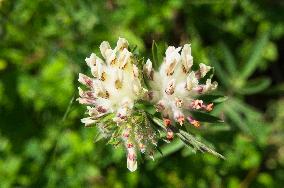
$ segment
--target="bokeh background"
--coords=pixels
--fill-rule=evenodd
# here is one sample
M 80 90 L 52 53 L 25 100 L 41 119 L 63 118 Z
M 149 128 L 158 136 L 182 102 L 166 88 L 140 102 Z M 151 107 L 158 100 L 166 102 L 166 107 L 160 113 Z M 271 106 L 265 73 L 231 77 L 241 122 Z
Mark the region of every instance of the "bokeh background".
M 163 0 L 105 0 L 101 1 L 81 0 L 0 0 L 0 187 L 183 187 L 212 188 L 227 187 L 231 188 L 244 187 L 283 187 L 284 179 L 284 25 L 284 2 L 280 0 L 173 0 L 169 1 Z M 80 122 L 86 108 L 71 99 L 77 96 L 77 78 L 79 72 L 90 74 L 84 60 L 92 52 L 98 53 L 98 46 L 104 40 L 108 40 L 114 46 L 119 36 L 127 38 L 132 46 L 137 45 L 141 55 L 150 57 L 152 41 L 155 40 L 162 49 L 166 44 L 178 46 L 188 42 L 192 43 L 194 61 L 214 66 L 220 92 L 228 96 L 228 100 L 216 109 L 215 113 L 220 115 L 226 120 L 224 124 L 204 125 L 194 133 L 204 139 L 226 157 L 225 161 L 208 154 L 194 153 L 185 148 L 177 141 L 162 146 L 165 158 L 158 154 L 155 161 L 141 161 L 137 172 L 131 173 L 126 168 L 125 152 L 121 149 L 114 149 L 103 140 L 95 142 L 97 132 L 95 128 L 85 128 Z

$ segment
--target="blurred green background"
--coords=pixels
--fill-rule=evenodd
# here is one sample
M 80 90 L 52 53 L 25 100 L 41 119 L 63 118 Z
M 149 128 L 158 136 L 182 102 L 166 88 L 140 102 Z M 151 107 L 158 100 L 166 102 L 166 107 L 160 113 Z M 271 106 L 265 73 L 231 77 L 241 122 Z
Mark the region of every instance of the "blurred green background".
M 242 187 L 283 187 L 284 179 L 284 24 L 284 2 L 280 0 L 173 0 L 169 1 L 135 0 L 107 0 L 103 1 L 81 0 L 0 0 L 0 187 L 194 187 L 201 188 L 210 187 L 214 188 L 225 187 L 233 188 Z M 226 124 L 204 124 L 200 129 L 194 130 L 196 134 L 215 146 L 216 150 L 224 155 L 228 160 L 222 160 L 208 154 L 198 153 L 194 154 L 177 141 L 162 146 L 165 157 L 157 156 L 155 161 L 141 161 L 138 170 L 132 174 L 127 170 L 125 152 L 121 149 L 114 149 L 104 141 L 95 142 L 96 128 L 85 128 L 80 121 L 84 114 L 85 107 L 71 100 L 73 96 L 77 97 L 78 72 L 90 73 L 83 59 L 92 52 L 98 53 L 98 46 L 104 40 L 108 40 L 114 46 L 119 36 L 127 38 L 132 45 L 137 45 L 141 55 L 150 56 L 153 39 L 162 47 L 166 44 L 177 46 L 188 42 L 192 43 L 193 54 L 195 62 L 209 64 L 215 67 L 216 79 L 219 83 L 219 91 L 230 98 L 223 105 L 216 108 L 215 113 L 224 117 Z

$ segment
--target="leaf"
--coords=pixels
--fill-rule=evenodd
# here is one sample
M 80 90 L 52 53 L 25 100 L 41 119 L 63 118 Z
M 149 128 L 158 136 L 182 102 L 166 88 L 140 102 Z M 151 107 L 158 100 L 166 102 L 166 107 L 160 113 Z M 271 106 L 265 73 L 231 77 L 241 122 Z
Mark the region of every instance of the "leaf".
M 195 119 L 202 122 L 218 123 L 223 123 L 224 121 L 217 117 L 209 114 L 207 113 L 196 111 L 190 111 L 190 112 L 194 119 Z
M 75 99 L 75 95 L 73 95 L 70 101 L 64 114 L 62 120 L 62 122 L 66 122 L 65 121 L 70 111 L 72 105 Z
M 187 144 L 191 145 L 198 150 L 202 152 L 207 152 L 212 154 L 223 159 L 225 159 L 225 157 L 219 153 L 199 141 L 192 135 L 180 129 L 180 133 L 178 134 L 177 135 L 183 140 L 187 142 Z
M 243 117 L 241 117 L 241 115 L 233 108 L 231 108 L 231 106 L 226 107 L 225 105 L 226 114 L 230 120 L 234 123 L 244 132 L 250 135 L 252 135 L 251 130 L 250 130 L 248 125 L 246 123 L 246 119 L 245 121 Z
M 166 129 L 164 125 L 162 120 L 156 117 L 153 117 L 152 119 L 155 124 L 159 126 L 163 129 L 166 130 Z
M 269 95 L 276 95 L 274 94 L 279 95 L 284 95 L 284 83 L 281 83 L 275 86 L 273 86 L 266 90 L 261 93 L 263 93 Z
M 195 137 L 186 132 L 181 129 L 178 129 L 178 131 L 176 130 L 175 132 L 178 137 L 179 135 L 179 137 L 183 143 L 195 153 L 195 150 L 193 149 L 196 149 L 203 152 L 207 152 L 219 157 L 223 159 L 225 159 L 225 157 L 220 154 L 212 149 L 206 146 L 206 145 L 195 139 Z M 161 119 L 154 117 L 153 116 L 153 121 L 163 129 L 166 130 L 165 125 L 164 127 L 163 122 Z
M 136 108 L 140 110 L 143 110 L 152 115 L 156 114 L 156 108 L 152 104 L 145 101 L 139 101 L 135 103 L 134 106 Z
M 152 52 L 153 62 L 153 66 L 154 70 L 158 71 L 159 67 L 159 63 L 158 52 L 158 48 L 156 43 L 153 39 L 152 46 Z
M 202 100 L 206 103 L 211 103 L 209 102 L 216 103 L 221 103 L 227 100 L 228 98 L 227 96 L 221 95 L 213 95 L 206 94 L 198 96 L 198 99 Z
M 227 45 L 223 42 L 221 42 L 219 46 L 220 46 L 220 50 L 223 52 L 224 62 L 224 66 L 227 70 L 230 75 L 235 75 L 238 71 L 236 65 L 236 61 L 231 51 Z
M 163 156 L 167 156 L 177 151 L 183 147 L 184 146 L 183 142 L 182 142 L 178 139 L 176 139 L 169 144 L 167 144 L 163 146 L 160 148 L 163 155 Z M 161 155 L 157 155 L 157 154 L 153 157 L 156 159 L 162 157 Z
M 213 55 L 213 51 L 212 49 L 209 53 L 209 57 L 208 55 L 210 61 L 213 66 L 215 71 L 216 71 L 216 75 L 217 75 L 220 81 L 224 85 L 227 87 L 230 87 L 231 83 L 230 85 L 229 79 L 230 81 L 230 76 L 225 72 L 220 64 L 217 60 L 214 54 Z M 228 79 L 223 79 L 226 78 Z
M 120 129 L 116 129 L 112 134 L 108 142 L 106 143 L 109 144 L 114 145 L 118 145 L 120 142 L 119 136 L 118 136 L 121 132 L 121 130 Z
M 164 155 L 160 147 L 158 145 L 156 148 L 157 150 L 161 155 L 161 156 L 165 156 Z
M 114 113 L 111 113 L 107 114 L 99 118 L 97 122 L 99 122 L 103 123 L 113 119 L 115 116 L 115 114 Z
M 134 53 L 137 48 L 137 45 L 133 46 L 133 48 L 129 47 L 130 49 L 128 50 L 132 53 Z
M 252 94 L 260 92 L 268 88 L 271 82 L 272 81 L 268 78 L 257 78 L 259 79 L 251 80 L 244 86 L 239 90 L 239 93 L 244 94 Z
M 98 142 L 99 141 L 105 137 L 98 131 L 98 133 L 96 135 L 94 139 L 94 143 Z
M 262 114 L 255 109 L 251 106 L 236 98 L 233 98 L 231 99 L 230 100 L 231 105 L 230 103 L 228 106 L 233 106 L 235 110 L 236 109 L 239 113 L 241 113 L 245 114 L 246 117 L 254 119 L 257 119 L 262 117 Z
M 247 79 L 255 70 L 261 62 L 262 54 L 264 49 L 269 41 L 269 37 L 270 33 L 269 31 L 262 33 L 262 35 L 257 39 L 251 52 L 251 55 L 248 60 L 244 66 L 242 70 L 239 78 L 243 80 Z

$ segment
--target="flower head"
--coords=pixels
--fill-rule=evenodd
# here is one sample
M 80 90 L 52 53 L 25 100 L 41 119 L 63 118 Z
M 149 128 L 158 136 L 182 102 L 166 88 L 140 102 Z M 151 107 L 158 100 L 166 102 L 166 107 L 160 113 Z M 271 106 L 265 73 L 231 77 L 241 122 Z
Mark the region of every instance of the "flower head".
M 107 137 L 111 137 L 119 142 L 123 142 L 127 152 L 127 165 L 130 171 L 136 170 L 137 166 L 137 150 L 148 154 L 152 153 L 153 148 L 156 143 L 155 132 L 149 125 L 141 127 L 137 127 L 143 122 L 140 115 L 136 117 L 133 112 L 134 104 L 136 100 L 141 99 L 145 90 L 141 87 L 140 76 L 141 74 L 136 65 L 137 61 L 133 54 L 128 49 L 128 44 L 127 40 L 123 38 L 119 38 L 117 45 L 113 50 L 110 46 L 109 43 L 105 41 L 100 44 L 100 49 L 103 59 L 102 59 L 93 53 L 88 57 L 85 60 L 91 71 L 92 77 L 90 77 L 80 73 L 78 81 L 85 86 L 86 90 L 84 90 L 79 87 L 79 103 L 87 105 L 87 111 L 88 117 L 84 118 L 81 120 L 86 126 L 90 126 L 96 123 L 103 135 Z M 104 117 L 108 117 L 103 126 L 102 122 Z
M 111 49 L 109 43 L 105 41 L 101 43 L 100 50 L 104 60 L 92 53 L 89 58 L 84 59 L 89 67 L 90 67 L 93 78 L 80 74 L 78 81 L 84 85 L 87 86 L 88 90 L 84 91 L 79 87 L 79 92 L 80 98 L 78 99 L 80 103 L 89 105 L 88 112 L 92 120 L 104 115 L 111 113 L 115 113 L 114 121 L 118 123 L 124 122 L 131 114 L 134 102 L 141 95 L 142 89 L 139 78 L 139 74 L 137 74 L 137 68 L 135 64 L 136 59 L 134 58 L 132 53 L 128 51 L 128 43 L 124 38 L 119 38 L 115 49 Z
M 215 90 L 217 87 L 217 82 L 210 83 L 212 82 L 209 76 L 204 83 L 203 80 L 211 69 L 212 67 L 203 64 L 199 64 L 199 69 L 194 71 L 192 68 L 193 64 L 193 58 L 191 54 L 191 48 L 190 44 L 185 44 L 182 49 L 181 47 L 176 48 L 172 46 L 169 46 L 165 53 L 164 59 L 159 71 L 155 71 L 152 67 L 152 62 L 148 59 L 144 67 L 144 73 L 149 80 L 152 95 L 154 95 L 150 100 L 151 103 L 156 104 L 157 110 L 161 113 L 164 118 L 168 118 L 176 122 L 181 125 L 183 125 L 186 119 L 192 124 L 197 127 L 199 126 L 199 122 L 191 117 L 189 118 L 190 114 L 189 110 L 199 110 L 203 109 L 207 111 L 212 111 L 213 104 L 204 105 L 202 100 L 195 100 L 196 96 Z
M 152 62 L 148 59 L 143 67 L 143 71 L 138 68 L 140 63 L 128 47 L 129 45 L 127 40 L 123 38 L 119 38 L 116 46 L 113 50 L 109 43 L 105 41 L 101 43 L 100 50 L 102 58 L 93 53 L 85 59 L 86 63 L 89 67 L 92 76 L 88 76 L 80 73 L 78 80 L 85 88 L 78 88 L 80 97 L 76 100 L 87 106 L 87 117 L 81 119 L 82 123 L 87 127 L 96 125 L 102 136 L 109 139 L 108 143 L 117 146 L 122 146 L 126 149 L 127 167 L 131 172 L 137 170 L 137 160 L 140 153 L 154 160 L 154 154 L 159 138 L 167 138 L 163 141 L 169 142 L 175 138 L 175 133 L 180 132 L 176 135 L 183 141 L 202 151 L 206 151 L 222 157 L 221 155 L 206 146 L 187 133 L 179 128 L 187 122 L 195 127 L 200 127 L 199 119 L 195 119 L 191 111 L 199 111 L 210 112 L 215 104 L 196 98 L 200 95 L 215 90 L 217 86 L 217 82 L 211 82 L 211 77 L 208 76 L 212 69 L 211 67 L 204 64 L 199 64 L 199 70 L 193 70 L 193 58 L 191 54 L 191 47 L 188 43 L 182 47 L 175 48 L 171 46 L 166 50 L 164 58 L 158 72 L 153 69 Z M 176 124 L 180 125 L 178 128 Z

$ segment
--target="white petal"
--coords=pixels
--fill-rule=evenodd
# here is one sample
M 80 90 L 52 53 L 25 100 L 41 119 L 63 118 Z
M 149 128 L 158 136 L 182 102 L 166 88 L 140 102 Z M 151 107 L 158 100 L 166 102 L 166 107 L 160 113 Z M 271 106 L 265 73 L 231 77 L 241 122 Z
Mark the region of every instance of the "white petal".
M 103 61 L 98 59 L 97 64 L 96 62 L 96 66 L 92 66 L 91 69 L 92 75 L 95 77 L 99 77 L 97 78 L 101 79 L 103 75 L 102 75 L 104 71 L 104 68 Z
M 89 116 L 95 117 L 95 118 L 100 114 L 97 110 L 97 109 L 93 107 L 87 106 Z
M 165 90 L 165 91 L 168 95 L 172 95 L 174 93 L 175 89 L 175 79 L 173 79 L 169 81 Z
M 84 92 L 79 86 L 78 88 L 79 96 L 82 97 L 84 93 Z
M 131 54 L 132 56 L 131 52 L 129 52 L 125 47 L 123 50 L 119 55 L 118 62 L 119 60 L 119 68 L 123 69 L 130 60 Z
M 116 49 L 120 51 L 124 49 L 124 48 L 128 48 L 128 44 L 129 45 L 127 40 L 124 38 L 120 38 L 119 36 L 119 40 L 118 38 Z
M 136 95 L 138 95 L 140 93 L 141 89 L 141 84 L 138 78 L 136 78 L 133 82 L 133 90 Z
M 123 71 L 120 69 L 115 69 L 114 72 L 114 84 L 116 89 L 122 88 L 123 84 Z
M 82 120 L 80 121 L 86 125 L 84 126 L 88 126 L 96 122 L 96 120 L 94 120 L 89 117 L 87 118 L 80 119 Z
M 105 54 L 105 59 L 107 64 L 109 65 L 114 64 L 114 62 L 116 58 L 115 50 L 110 49 L 106 49 Z
M 203 77 L 210 71 L 211 67 L 206 65 L 202 63 L 199 64 L 200 69 L 201 77 Z
M 193 64 L 193 58 L 191 54 L 191 48 L 190 44 L 185 44 L 182 50 L 181 55 L 182 63 L 185 70 L 187 72 L 189 71 Z
M 91 88 L 92 86 L 93 88 L 93 80 L 89 77 L 81 73 L 79 73 L 79 76 L 78 81 L 84 85 L 85 85 Z
M 218 84 L 215 80 L 212 84 L 211 81 L 211 79 L 207 79 L 206 82 L 206 84 L 203 89 L 203 92 L 208 92 L 216 89 L 218 85 Z
M 132 148 L 128 148 L 127 163 L 127 168 L 132 172 L 134 172 L 137 168 L 137 159 L 135 150 Z
M 101 81 L 97 80 L 95 80 L 94 83 L 94 92 L 96 96 L 101 97 L 105 97 L 106 93 L 106 91 Z
M 82 97 L 78 98 L 77 100 L 80 104 L 91 105 L 95 105 L 96 104 L 96 100 L 95 99 L 87 98 L 80 98 Z
M 192 71 L 188 76 L 187 78 L 186 87 L 188 91 L 190 91 L 195 87 L 198 85 L 198 81 L 196 77 L 195 78 L 195 73 Z
M 176 48 L 172 46 L 171 46 L 167 48 L 165 62 L 166 66 L 165 69 L 166 73 L 168 76 L 173 74 L 173 73 L 175 69 L 177 64 L 179 64 L 181 60 L 181 56 L 180 56 L 179 52 L 181 48 Z
M 136 79 L 137 77 L 138 79 L 139 73 L 138 67 L 134 64 L 133 65 L 133 75 Z
M 173 46 L 169 46 L 166 51 L 165 53 L 167 57 L 168 56 L 175 51 L 175 47 Z
M 84 59 L 86 60 L 85 61 L 89 67 L 96 65 L 96 61 L 97 57 L 93 52 L 88 59 L 88 57 Z
M 100 45 L 100 48 L 99 46 L 102 55 L 105 59 L 106 57 L 106 51 L 109 49 L 111 49 L 110 45 L 107 41 L 103 41 Z
M 153 78 L 153 74 L 152 63 L 149 58 L 148 60 L 147 58 L 147 60 L 144 66 L 143 67 L 144 75 L 145 73 L 147 77 L 152 80 Z

